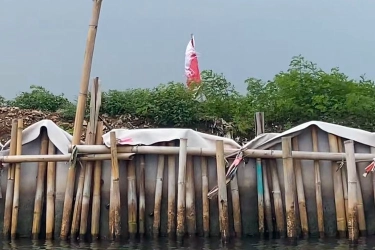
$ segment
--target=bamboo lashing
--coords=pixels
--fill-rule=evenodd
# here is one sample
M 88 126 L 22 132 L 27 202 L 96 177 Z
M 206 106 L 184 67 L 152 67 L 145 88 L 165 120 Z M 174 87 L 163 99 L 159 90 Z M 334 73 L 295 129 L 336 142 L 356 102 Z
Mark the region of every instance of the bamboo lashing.
M 85 110 L 89 81 L 90 76 L 94 50 L 95 42 L 99 19 L 102 0 L 93 0 L 92 16 L 90 22 L 89 29 L 87 37 L 85 54 L 84 59 L 81 79 L 80 86 L 79 96 L 78 96 L 73 135 L 72 145 L 76 145 L 80 144 L 80 141 Z M 67 239 L 70 226 L 72 210 L 73 200 L 74 184 L 75 180 L 76 170 L 75 166 L 70 166 L 67 179 L 64 202 L 60 236 L 63 241 Z

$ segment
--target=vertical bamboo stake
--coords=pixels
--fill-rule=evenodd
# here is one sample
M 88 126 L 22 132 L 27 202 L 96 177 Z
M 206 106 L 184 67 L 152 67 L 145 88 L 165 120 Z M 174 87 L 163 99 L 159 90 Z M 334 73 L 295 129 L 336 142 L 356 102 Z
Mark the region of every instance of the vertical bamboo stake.
M 341 169 L 341 173 L 343 186 L 343 191 L 345 207 L 345 217 L 347 221 L 348 219 L 348 184 L 347 173 L 346 175 L 347 170 L 346 165 L 343 165 Z M 342 142 L 341 137 L 337 137 L 338 145 L 338 150 L 341 154 L 342 153 L 344 152 Z
M 204 236 L 208 238 L 210 231 L 210 226 L 209 222 L 210 218 L 209 210 L 208 187 L 208 179 L 207 158 L 202 156 L 201 159 L 202 182 L 202 204 L 203 210 L 202 208 L 203 218 L 203 228 Z
M 228 215 L 228 202 L 227 198 L 226 177 L 225 171 L 224 152 L 224 145 L 222 140 L 217 140 L 216 143 L 216 153 L 217 169 L 218 191 L 219 214 L 219 218 L 221 235 L 222 240 L 226 241 L 227 240 L 229 236 Z
M 144 235 L 145 231 L 145 156 L 143 155 L 139 155 L 140 169 L 140 178 L 139 197 L 139 233 L 141 237 Z
M 54 228 L 55 222 L 55 200 L 56 166 L 56 162 L 48 162 L 47 169 L 47 194 L 46 215 L 46 240 L 51 240 L 53 237 Z M 53 143 L 49 140 L 48 147 L 48 154 L 50 155 L 54 155 L 55 153 L 55 147 Z
M 358 175 L 358 172 L 357 174 L 357 202 L 358 218 L 358 222 L 359 232 L 362 236 L 366 236 L 367 232 L 365 215 L 363 203 L 363 200 L 361 187 Z
M 76 237 L 79 230 L 80 223 L 80 219 L 82 204 L 83 189 L 85 180 L 85 172 L 88 165 L 92 164 L 92 162 L 85 162 L 81 165 L 80 170 L 80 172 L 77 189 L 76 194 L 74 207 L 73 214 L 71 230 L 71 238 L 75 238 Z M 88 127 L 87 131 L 86 132 L 86 145 L 90 145 L 87 141 L 91 141 L 93 136 L 91 128 L 91 123 L 89 122 L 87 127 Z
M 12 211 L 11 232 L 11 238 L 14 239 L 16 238 L 17 228 L 18 219 L 19 205 L 19 201 L 20 175 L 20 171 L 21 163 L 17 163 L 15 164 L 14 185 L 13 207 Z M 23 123 L 23 119 L 18 119 L 17 126 L 17 144 L 16 155 L 21 155 L 22 153 L 22 139 Z
M 80 237 L 83 239 L 87 232 L 89 212 L 89 208 L 90 202 L 92 177 L 93 173 L 94 162 L 87 162 L 85 171 L 84 176 L 85 174 L 83 187 L 82 200 L 81 211 L 77 211 L 81 214 L 80 229 L 79 227 Z M 101 92 L 99 86 L 99 77 L 94 78 L 91 94 L 90 107 L 90 120 L 88 130 L 91 135 L 86 138 L 86 144 L 93 145 L 91 144 L 96 144 L 96 136 L 98 120 L 100 106 L 101 104 Z
M 296 178 L 297 194 L 299 209 L 299 210 L 301 225 L 302 232 L 304 236 L 308 236 L 309 231 L 308 224 L 308 220 L 306 208 L 306 204 L 304 190 L 303 180 L 302 173 L 301 160 L 299 159 L 294 159 L 294 169 Z M 292 141 L 293 145 L 293 149 L 294 151 L 298 151 L 299 150 L 298 137 L 293 137 Z
M 95 239 L 99 238 L 100 224 L 100 217 L 101 195 L 101 185 L 102 165 L 102 161 L 95 161 L 94 171 L 93 186 L 92 212 L 91 223 L 91 234 L 94 239 Z M 104 144 L 103 143 L 102 134 L 103 136 L 103 123 L 104 122 L 100 121 L 97 124 L 97 129 L 95 141 L 98 145 Z
M 295 179 L 291 146 L 291 137 L 282 137 L 282 144 L 283 164 L 284 172 L 285 194 L 286 211 L 287 225 L 287 236 L 291 238 L 296 238 L 296 226 L 295 203 L 295 190 L 296 188 Z
M 348 215 L 348 224 L 349 240 L 354 241 L 358 240 L 358 224 L 357 217 L 358 219 L 357 194 L 357 175 L 355 159 L 354 152 L 354 143 L 352 140 L 344 141 L 345 147 L 346 160 L 348 175 L 348 210 L 349 208 Z
M 268 178 L 268 173 L 269 169 L 267 169 L 267 166 L 265 162 L 262 163 L 264 172 L 263 173 L 264 193 L 264 194 L 265 214 L 269 236 L 270 235 L 272 234 L 274 230 L 273 229 L 272 210 L 270 193 L 269 189 Z
M 239 191 L 238 184 L 237 173 L 236 173 L 230 183 L 230 185 L 232 200 L 233 217 L 234 223 L 234 230 L 235 236 L 241 236 L 242 232 L 241 215 L 240 204 Z M 228 138 L 232 138 L 232 137 L 231 133 L 228 133 L 226 137 Z M 270 217 L 271 221 L 272 223 L 272 217 Z
M 176 181 L 175 160 L 175 156 L 173 155 L 169 155 L 168 158 L 168 219 L 167 232 L 169 236 L 171 236 L 175 235 L 176 229 L 176 222 L 175 224 L 176 216 L 175 212 L 176 206 Z M 170 146 L 174 146 L 174 142 L 170 142 L 168 145 Z
M 344 198 L 342 181 L 342 177 L 341 173 L 337 171 L 338 167 L 338 163 L 336 162 L 332 162 L 332 167 L 333 179 L 335 198 L 336 213 L 337 229 L 341 237 L 345 236 L 346 234 L 347 229 L 345 213 L 345 205 Z M 337 138 L 336 136 L 332 134 L 328 134 L 328 138 L 330 150 L 330 152 L 338 153 L 336 152 L 340 151 L 338 149 L 338 143 Z
M 120 199 L 119 176 L 119 169 L 117 153 L 117 140 L 116 135 L 114 131 L 110 132 L 111 150 L 111 164 L 112 162 L 111 171 L 112 187 L 110 195 L 110 211 L 109 220 L 111 239 L 118 239 L 121 234 L 121 228 Z
M 178 181 L 178 186 L 177 209 L 177 236 L 179 237 L 183 237 L 185 233 L 185 218 L 186 202 L 185 198 L 186 188 L 186 174 L 187 152 L 187 139 L 181 137 L 180 141 L 179 158 Z
M 314 162 L 315 180 L 316 198 L 317 210 L 318 228 L 320 236 L 320 237 L 324 237 L 324 216 L 323 209 L 322 192 L 321 188 L 320 167 L 319 162 L 320 161 L 316 160 Z M 318 139 L 317 128 L 314 126 L 312 126 L 312 139 L 313 149 L 314 153 L 319 151 L 318 146 Z
M 35 198 L 34 206 L 34 210 L 32 230 L 32 238 L 36 241 L 39 237 L 40 230 L 41 224 L 41 220 L 43 208 L 44 196 L 44 188 L 45 178 L 46 172 L 47 162 L 39 162 L 38 165 L 38 169 L 37 182 Z M 41 140 L 40 155 L 44 155 L 48 153 L 48 141 L 49 143 L 48 135 L 46 129 L 47 128 L 42 128 L 41 131 Z
M 7 185 L 5 201 L 4 217 L 3 234 L 5 239 L 8 239 L 10 234 L 12 215 L 13 194 L 14 192 L 14 179 L 15 165 L 13 164 L 9 164 Z M 14 155 L 16 154 L 17 146 L 17 126 L 18 122 L 16 118 L 12 120 L 11 135 L 10 150 L 9 155 Z
M 262 171 L 263 172 L 261 160 L 260 158 L 257 158 L 256 161 L 257 184 L 258 202 L 258 226 L 260 235 L 263 236 L 264 234 L 264 194 L 263 175 Z M 263 133 L 264 129 L 264 121 L 263 123 L 264 117 L 263 119 L 264 113 L 262 112 L 257 112 L 255 115 L 256 132 L 257 136 Z
M 375 172 L 372 172 L 372 181 L 373 189 L 374 201 L 375 203 Z M 371 154 L 375 154 L 375 147 L 370 147 L 371 153 Z
M 187 157 L 186 178 L 186 210 L 187 232 L 190 236 L 195 235 L 196 231 L 196 220 L 195 199 L 194 177 L 194 175 L 193 156 L 189 155 Z
M 92 15 L 91 19 L 87 38 L 85 55 L 84 60 L 80 85 L 80 89 L 77 103 L 77 107 L 75 119 L 73 137 L 72 141 L 72 145 L 76 145 L 80 144 L 80 141 L 83 121 L 85 113 L 85 108 L 92 63 L 96 36 L 102 0 L 93 0 L 93 6 Z M 67 179 L 64 203 L 60 236 L 62 240 L 67 240 L 70 225 L 73 201 L 74 183 L 75 182 L 76 168 L 75 166 L 70 166 Z
M 137 232 L 137 205 L 136 184 L 136 176 L 135 161 L 133 160 L 128 162 L 130 163 L 129 164 L 127 169 L 128 173 L 128 228 L 131 239 L 132 237 L 133 239 Z
M 276 219 L 277 231 L 280 235 L 281 237 L 285 237 L 285 221 L 284 214 L 282 197 L 279 180 L 278 176 L 276 160 L 272 159 L 270 160 L 269 161 L 271 170 L 272 184 L 273 192 L 272 190 L 273 195 L 275 214 Z
M 165 159 L 164 155 L 159 155 L 158 158 L 158 166 L 156 179 L 155 194 L 154 218 L 153 225 L 153 233 L 155 237 L 159 237 L 160 223 L 161 203 L 162 199 L 162 195 L 163 177 L 165 161 Z M 161 146 L 164 146 L 164 143 L 161 143 Z

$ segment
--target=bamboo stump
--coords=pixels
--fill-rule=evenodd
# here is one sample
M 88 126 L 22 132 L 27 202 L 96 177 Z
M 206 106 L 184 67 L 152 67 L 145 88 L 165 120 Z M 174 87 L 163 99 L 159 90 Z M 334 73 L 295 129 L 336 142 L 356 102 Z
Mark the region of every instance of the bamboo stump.
M 44 188 L 45 178 L 46 174 L 47 162 L 39 162 L 38 167 L 37 183 L 36 190 L 34 205 L 33 223 L 32 228 L 32 238 L 35 240 L 39 239 L 40 230 L 41 224 L 41 219 L 43 210 L 44 194 Z M 42 128 L 41 135 L 41 140 L 40 155 L 44 155 L 48 153 L 48 145 L 49 141 L 48 136 L 46 129 L 47 128 Z
M 13 198 L 14 190 L 15 164 L 9 164 L 9 167 L 7 171 L 8 175 L 6 194 L 5 200 L 4 217 L 3 234 L 5 239 L 9 239 L 11 227 L 12 213 Z M 17 150 L 17 126 L 18 122 L 17 118 L 12 120 L 11 135 L 10 150 L 9 155 L 15 155 Z
M 112 240 L 117 239 L 121 236 L 121 213 L 120 198 L 119 175 L 119 167 L 117 153 L 117 140 L 116 135 L 114 131 L 110 132 L 111 150 L 111 157 L 112 155 L 111 164 L 111 181 L 110 202 L 109 225 L 110 233 L 110 237 Z
M 173 237 L 175 235 L 176 231 L 176 225 L 175 221 L 176 219 L 176 211 L 175 213 L 176 207 L 176 175 L 175 156 L 173 155 L 169 155 L 168 158 L 168 219 L 167 232 L 169 236 L 169 237 Z M 174 146 L 174 142 L 170 142 L 168 146 Z
M 295 190 L 296 188 L 294 171 L 292 154 L 291 147 L 291 137 L 283 137 L 282 140 L 283 162 L 284 172 L 285 194 L 286 211 L 287 225 L 287 236 L 290 238 L 296 238 L 297 234 L 296 231 L 295 196 Z
M 202 156 L 201 158 L 202 184 L 202 204 L 203 210 L 202 208 L 203 218 L 203 232 L 205 237 L 208 237 L 210 233 L 210 226 L 209 219 L 210 221 L 209 207 L 208 190 L 209 192 L 208 185 L 208 175 L 207 162 L 207 158 Z
M 345 147 L 346 160 L 348 175 L 348 224 L 349 240 L 355 242 L 358 240 L 358 224 L 357 189 L 357 175 L 355 159 L 354 152 L 354 143 L 352 140 L 344 141 Z
M 21 163 L 16 163 L 15 165 L 14 184 L 13 205 L 12 211 L 11 232 L 11 239 L 15 239 L 16 238 L 18 219 L 19 206 L 20 180 L 20 173 Z M 17 126 L 17 142 L 16 155 L 21 155 L 22 153 L 22 139 L 23 123 L 23 119 L 18 119 Z
M 223 241 L 227 241 L 229 237 L 228 213 L 228 201 L 227 197 L 226 178 L 225 170 L 224 153 L 224 145 L 222 140 L 218 140 L 216 143 L 216 153 L 217 169 L 218 191 L 219 218 L 220 226 L 221 237 Z
M 55 199 L 56 171 L 56 162 L 48 162 L 47 169 L 47 195 L 46 216 L 46 240 L 52 240 L 53 238 L 54 229 L 55 221 Z M 54 144 L 50 141 L 49 140 L 48 147 L 48 154 L 50 155 L 54 155 L 55 153 L 55 148 Z

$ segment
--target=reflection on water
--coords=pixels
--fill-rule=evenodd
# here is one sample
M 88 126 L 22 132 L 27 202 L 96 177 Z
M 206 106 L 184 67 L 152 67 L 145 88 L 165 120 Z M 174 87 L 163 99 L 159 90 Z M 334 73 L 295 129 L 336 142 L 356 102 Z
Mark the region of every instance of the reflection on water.
M 367 238 L 361 238 L 357 245 L 350 245 L 348 241 L 344 239 L 326 239 L 324 240 L 314 239 L 291 241 L 283 239 L 273 240 L 236 239 L 226 244 L 222 244 L 220 239 L 215 239 L 191 238 L 187 239 L 182 242 L 171 241 L 167 239 L 153 240 L 139 240 L 120 242 L 113 242 L 105 241 L 88 243 L 80 242 L 43 241 L 22 240 L 22 239 L 14 241 L 0 241 L 0 249 L 80 249 L 128 249 L 151 250 L 182 249 L 187 249 L 196 250 L 200 249 L 204 250 L 229 249 L 237 250 L 262 249 L 292 249 L 290 250 L 301 249 L 305 250 L 314 249 L 375 249 L 375 237 L 369 237 Z

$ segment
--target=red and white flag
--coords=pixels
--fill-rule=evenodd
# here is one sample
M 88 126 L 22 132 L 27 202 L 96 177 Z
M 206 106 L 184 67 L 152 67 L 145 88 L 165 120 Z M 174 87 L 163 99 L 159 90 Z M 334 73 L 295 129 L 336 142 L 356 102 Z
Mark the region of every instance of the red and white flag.
M 197 56 L 195 48 L 195 42 L 193 34 L 187 46 L 185 54 L 185 75 L 187 78 L 187 86 L 189 87 L 191 83 L 193 83 L 197 84 L 201 83 L 201 80 L 199 68 Z

